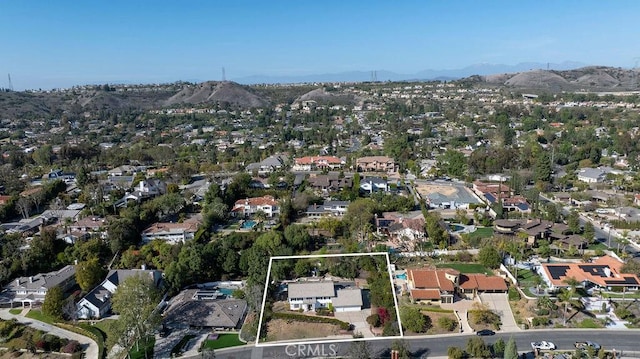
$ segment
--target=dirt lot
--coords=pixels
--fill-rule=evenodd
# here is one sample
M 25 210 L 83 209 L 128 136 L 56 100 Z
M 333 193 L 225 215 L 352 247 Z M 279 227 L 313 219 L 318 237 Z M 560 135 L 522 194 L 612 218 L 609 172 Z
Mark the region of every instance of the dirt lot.
M 300 339 L 313 338 L 321 338 L 339 334 L 339 330 L 338 326 L 332 324 L 320 323 L 296 322 L 297 321 L 278 319 L 272 319 L 267 324 L 267 341 L 274 341 Z
M 443 329 L 438 325 L 438 319 L 442 317 L 447 317 L 456 321 L 457 324 L 457 319 L 453 313 L 445 313 L 426 311 L 422 311 L 423 314 L 427 315 L 431 318 L 433 327 L 426 334 L 438 334 L 455 333 L 459 333 L 459 324 L 453 332 L 450 332 Z

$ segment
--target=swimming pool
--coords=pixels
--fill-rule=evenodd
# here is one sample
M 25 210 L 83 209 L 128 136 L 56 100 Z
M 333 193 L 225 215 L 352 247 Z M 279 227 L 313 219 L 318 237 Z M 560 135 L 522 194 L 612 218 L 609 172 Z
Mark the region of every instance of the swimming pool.
M 231 297 L 234 290 L 235 289 L 227 288 L 218 288 L 218 291 L 225 295 L 225 296 L 230 297 Z
M 398 279 L 405 280 L 407 279 L 407 275 L 406 273 L 402 273 L 402 274 L 395 275 L 396 278 Z
M 247 220 L 241 224 L 241 229 L 251 229 L 257 224 L 256 221 L 252 220 Z
M 460 231 L 464 229 L 465 229 L 465 227 L 457 224 L 449 224 L 449 228 L 453 231 L 455 232 Z

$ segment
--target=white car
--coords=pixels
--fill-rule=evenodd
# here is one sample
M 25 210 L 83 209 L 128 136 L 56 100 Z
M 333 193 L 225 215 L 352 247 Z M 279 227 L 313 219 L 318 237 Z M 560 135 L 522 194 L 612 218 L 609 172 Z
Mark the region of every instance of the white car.
M 545 341 L 540 341 L 538 342 L 531 342 L 532 349 L 547 350 L 554 350 L 556 349 L 556 345 L 554 343 Z

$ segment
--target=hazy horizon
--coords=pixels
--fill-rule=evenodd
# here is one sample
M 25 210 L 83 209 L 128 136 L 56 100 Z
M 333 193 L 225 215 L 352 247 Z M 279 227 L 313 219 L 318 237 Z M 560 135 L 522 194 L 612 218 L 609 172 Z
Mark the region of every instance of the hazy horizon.
M 640 28 L 634 25 L 640 3 L 628 0 L 604 3 L 592 0 L 555 2 L 549 0 L 529 3 L 457 1 L 453 3 L 408 1 L 397 3 L 378 1 L 359 3 L 334 1 L 318 2 L 297 2 L 286 0 L 275 2 L 244 0 L 228 2 L 191 1 L 187 2 L 118 0 L 107 2 L 0 2 L 0 33 L 4 34 L 4 56 L 0 57 L 0 87 L 8 87 L 7 74 L 11 74 L 14 90 L 64 88 L 76 85 L 104 83 L 168 83 L 178 81 L 221 80 L 224 66 L 227 79 L 236 81 L 253 76 L 276 78 L 352 72 L 388 71 L 398 74 L 414 74 L 427 70 L 452 70 L 480 64 L 515 65 L 528 62 L 547 63 L 579 62 L 584 64 L 630 68 L 637 67 L 640 53 L 633 45 L 640 34 Z

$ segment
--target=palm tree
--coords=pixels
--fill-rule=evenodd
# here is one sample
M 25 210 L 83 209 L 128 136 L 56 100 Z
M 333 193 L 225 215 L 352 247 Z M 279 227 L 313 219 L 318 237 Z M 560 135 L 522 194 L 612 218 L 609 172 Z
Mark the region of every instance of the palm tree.
M 570 286 L 570 289 L 562 291 L 557 297 L 564 303 L 563 320 L 563 325 L 566 325 L 567 320 L 566 315 L 568 309 L 568 305 L 571 304 L 573 297 L 575 294 L 577 285 L 581 283 L 573 277 L 569 277 L 564 280 L 564 284 L 565 283 Z

